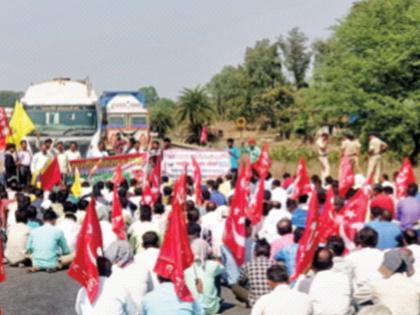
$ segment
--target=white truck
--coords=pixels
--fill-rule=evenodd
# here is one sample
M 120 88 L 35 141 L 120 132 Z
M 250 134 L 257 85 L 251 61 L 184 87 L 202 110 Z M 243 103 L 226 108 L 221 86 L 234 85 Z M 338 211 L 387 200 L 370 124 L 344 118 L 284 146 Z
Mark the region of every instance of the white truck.
M 36 126 L 36 130 L 31 133 L 28 137 L 29 142 L 32 146 L 36 143 L 39 137 L 41 141 L 50 138 L 56 142 L 61 140 L 66 146 L 71 142 L 77 142 L 82 155 L 86 153 L 93 139 L 98 139 L 100 132 L 100 115 L 101 113 L 98 102 L 98 98 L 89 80 L 80 81 L 72 80 L 68 78 L 58 78 L 51 80 L 31 85 L 26 91 L 21 100 L 22 104 Z

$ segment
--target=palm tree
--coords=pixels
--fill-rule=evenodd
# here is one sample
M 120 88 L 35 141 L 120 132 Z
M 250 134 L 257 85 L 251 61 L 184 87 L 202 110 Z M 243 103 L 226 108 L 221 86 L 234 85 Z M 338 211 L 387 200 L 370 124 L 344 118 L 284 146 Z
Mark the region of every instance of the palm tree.
M 208 95 L 203 87 L 198 86 L 192 89 L 188 88 L 183 89 L 182 93 L 179 99 L 178 112 L 178 119 L 180 123 L 187 123 L 190 134 L 187 139 L 187 142 L 199 142 L 200 133 L 203 126 L 210 123 L 215 113 L 214 109 L 210 102 Z
M 169 108 L 165 108 L 162 106 L 155 106 L 155 107 L 151 109 L 150 122 L 151 127 L 152 125 L 152 130 L 158 133 L 160 138 L 164 137 L 168 130 L 174 127 L 173 113 L 173 109 Z

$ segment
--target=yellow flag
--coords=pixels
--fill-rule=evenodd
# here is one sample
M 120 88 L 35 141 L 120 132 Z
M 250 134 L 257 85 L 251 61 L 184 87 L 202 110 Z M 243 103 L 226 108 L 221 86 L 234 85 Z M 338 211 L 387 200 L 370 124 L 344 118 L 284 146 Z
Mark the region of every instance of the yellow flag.
M 72 194 L 76 197 L 80 197 L 82 192 L 81 180 L 80 179 L 80 174 L 77 168 L 75 170 L 74 182 L 71 188 L 71 190 Z
M 24 109 L 22 104 L 20 101 L 16 101 L 12 117 L 9 124 L 11 129 L 12 133 L 7 139 L 7 143 L 15 143 L 18 148 L 22 139 L 28 134 L 35 129 L 35 125 L 33 123 L 31 119 Z

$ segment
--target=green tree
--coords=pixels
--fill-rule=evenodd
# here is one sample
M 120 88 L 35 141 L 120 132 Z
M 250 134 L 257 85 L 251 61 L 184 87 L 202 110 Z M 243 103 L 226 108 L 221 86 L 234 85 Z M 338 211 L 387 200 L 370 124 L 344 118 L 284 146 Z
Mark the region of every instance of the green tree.
M 309 96 L 316 110 L 321 113 L 327 123 L 336 124 L 340 121 L 345 121 L 345 126 L 361 134 L 362 139 L 366 142 L 368 132 L 375 131 L 400 154 L 409 154 L 414 161 L 420 151 L 420 38 L 417 33 L 420 28 L 420 6 L 418 0 L 364 0 L 353 5 L 350 14 L 337 25 L 332 36 L 324 47 L 323 55 L 319 57 L 314 70 L 314 84 Z
M 155 105 L 158 102 L 159 98 L 157 91 L 154 86 L 147 86 L 139 88 L 139 91 L 143 93 L 146 99 L 146 104 L 151 107 Z
M 211 122 L 215 113 L 205 89 L 199 86 L 192 89 L 188 88 L 184 88 L 179 99 L 179 103 L 177 107 L 178 111 L 178 121 L 181 123 L 187 123 L 189 134 L 187 141 L 191 143 L 195 142 L 199 142 L 200 133 L 203 126 Z
M 151 126 L 153 131 L 158 133 L 161 138 L 165 137 L 167 132 L 174 127 L 174 118 L 173 120 L 174 112 L 174 108 L 166 106 L 163 104 L 158 102 L 156 105 L 151 108 L 150 112 L 150 116 Z
M 23 95 L 23 93 L 22 92 L 8 91 L 0 91 L 0 106 L 5 107 L 12 107 L 14 106 L 16 101 L 20 99 Z
M 307 45 L 308 39 L 304 33 L 300 31 L 298 27 L 296 27 L 289 31 L 287 37 L 285 38 L 281 36 L 279 39 L 279 45 L 283 54 L 284 62 L 287 69 L 294 79 L 294 82 L 297 88 L 300 88 L 306 86 L 305 80 L 306 74 L 310 64 L 311 58 L 312 53 Z
M 282 66 L 278 50 L 278 46 L 277 43 L 271 44 L 268 39 L 257 41 L 253 48 L 248 47 L 245 52 L 244 69 L 247 76 L 250 82 L 251 92 L 254 93 L 262 92 L 266 90 L 274 87 L 278 84 L 281 84 L 285 82 L 282 72 Z

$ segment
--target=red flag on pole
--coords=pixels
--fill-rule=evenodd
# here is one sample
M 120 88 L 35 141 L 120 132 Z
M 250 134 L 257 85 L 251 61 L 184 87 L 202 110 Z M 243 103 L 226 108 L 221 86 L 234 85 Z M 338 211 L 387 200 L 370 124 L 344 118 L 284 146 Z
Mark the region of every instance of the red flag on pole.
M 112 221 L 112 229 L 113 231 L 121 241 L 126 239 L 125 229 L 125 225 L 123 216 L 122 212 L 122 208 L 119 197 L 118 193 L 118 189 L 116 185 L 114 183 L 113 193 L 112 214 L 111 223 Z
M 291 199 L 293 199 L 297 200 L 300 196 L 307 195 L 311 190 L 310 179 L 307 171 L 306 164 L 306 163 L 303 157 L 302 157 L 299 162 L 297 170 L 296 178 L 293 185 L 293 191 L 291 197 Z
M 408 158 L 405 158 L 397 176 L 395 181 L 397 193 L 397 198 L 400 199 L 406 196 L 406 193 L 408 185 L 416 182 L 415 176 L 410 162 Z
M 7 137 L 11 135 L 11 130 L 4 107 L 0 107 L 0 151 L 5 150 L 7 141 L 6 142 Z
M 6 276 L 5 269 L 3 263 L 3 241 L 1 237 L 0 238 L 0 282 L 4 282 L 6 280 Z
M 60 185 L 61 183 L 61 175 L 60 168 L 57 157 L 54 157 L 54 158 L 47 166 L 40 176 L 41 185 L 42 189 L 47 191 L 52 189 L 55 185 Z
M 114 186 L 117 185 L 117 186 L 121 184 L 124 180 L 122 168 L 121 164 L 119 163 L 116 168 L 115 171 L 115 173 L 112 179 Z
M 142 200 L 142 204 L 147 205 L 153 206 L 154 204 L 158 199 L 160 195 L 160 181 L 161 167 L 160 158 L 158 158 L 156 163 L 149 175 L 147 179 L 145 181 L 143 187 Z
M 90 302 L 93 303 L 98 292 L 99 286 L 99 273 L 97 267 L 98 250 L 102 249 L 102 237 L 101 230 L 95 207 L 95 199 L 92 197 L 86 212 L 79 234 L 76 246 L 76 252 L 75 257 L 68 271 L 68 275 L 83 286 L 86 289 Z
M 305 230 L 299 242 L 296 258 L 296 267 L 294 273 L 291 277 L 291 281 L 295 280 L 310 267 L 314 255 L 319 243 L 319 232 L 318 228 L 319 220 L 318 215 L 319 207 L 319 203 L 316 191 L 313 189 L 309 205 L 308 212 Z
M 258 172 L 259 176 L 264 179 L 267 175 L 271 166 L 272 161 L 271 161 L 269 152 L 268 143 L 264 143 L 262 147 L 261 152 L 257 161 L 252 165 L 254 169 Z
M 343 239 L 346 245 L 346 247 L 349 251 L 355 247 L 354 242 L 354 238 L 357 232 L 364 226 L 368 209 L 370 192 L 371 189 L 369 185 L 365 185 L 365 186 L 359 189 L 347 202 L 344 207 L 340 210 L 338 219 L 339 229 L 339 234 Z
M 200 139 L 200 144 L 203 145 L 207 143 L 208 133 L 207 127 L 203 126 L 201 130 Z
M 185 173 L 179 177 L 175 184 L 174 189 L 174 198 L 172 204 L 172 210 L 169 216 L 168 225 L 160 252 L 154 270 L 157 274 L 167 279 L 171 279 L 175 287 L 176 293 L 181 300 L 190 302 L 194 299 L 185 283 L 184 276 L 184 270 L 191 266 L 193 259 L 193 255 L 190 246 L 188 237 L 184 211 L 186 202 L 186 175 Z
M 250 189 L 250 180 L 252 172 L 249 160 L 240 164 L 238 179 L 236 183 L 235 190 L 232 200 L 229 214 L 226 220 L 223 242 L 229 249 L 238 265 L 241 266 L 245 259 L 245 242 L 246 238 L 245 227 L 246 210 L 248 205 L 248 201 Z
M 322 211 L 320 215 L 319 226 L 319 242 L 325 244 L 328 238 L 334 235 L 338 235 L 338 225 L 333 201 L 334 199 L 334 193 L 331 187 L 327 190 L 326 197 L 326 201 L 323 207 Z
M 339 193 L 341 197 L 344 197 L 348 191 L 348 190 L 352 188 L 355 182 L 355 175 L 354 175 L 351 162 L 347 155 L 344 155 L 341 160 L 339 168 Z
M 202 205 L 202 187 L 201 189 L 202 179 L 200 166 L 195 157 L 192 157 L 193 174 L 194 190 L 195 197 L 196 203 L 198 206 Z

